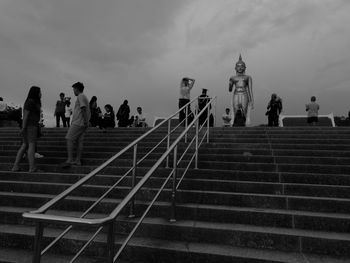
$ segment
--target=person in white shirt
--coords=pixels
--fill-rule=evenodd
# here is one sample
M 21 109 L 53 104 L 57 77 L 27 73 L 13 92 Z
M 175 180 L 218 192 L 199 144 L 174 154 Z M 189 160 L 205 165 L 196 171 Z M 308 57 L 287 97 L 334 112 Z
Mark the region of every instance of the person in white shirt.
M 134 117 L 135 127 L 148 127 L 147 122 L 146 124 L 146 119 L 143 114 L 142 112 L 142 108 L 141 107 L 137 107 L 137 113 Z
M 223 127 L 231 127 L 231 119 L 232 119 L 230 114 L 230 110 L 231 109 L 227 108 L 226 107 L 225 112 L 222 117 L 223 121 Z
M 66 98 L 65 99 L 65 125 L 68 127 L 70 127 L 70 118 L 73 112 L 73 110 L 71 106 L 70 98 L 68 97 Z
M 2 97 L 0 97 L 0 112 L 5 112 L 7 109 L 7 104 L 4 102 Z
M 179 109 L 186 105 L 186 104 L 190 102 L 190 92 L 196 80 L 186 77 L 184 78 L 183 78 L 180 84 L 180 88 L 179 105 L 178 103 Z M 186 109 L 183 109 L 179 114 L 179 123 L 182 123 L 183 126 L 185 126 L 185 122 L 184 121 L 186 117 Z M 188 116 L 193 116 L 190 105 L 188 105 L 187 109 L 188 113 L 187 111 Z M 190 120 L 188 120 L 188 123 L 190 123 Z
M 318 114 L 319 106 L 316 102 L 316 97 L 314 96 L 311 97 L 311 102 L 308 104 L 306 104 L 306 110 L 308 113 L 307 123 L 310 125 L 316 125 L 318 121 Z

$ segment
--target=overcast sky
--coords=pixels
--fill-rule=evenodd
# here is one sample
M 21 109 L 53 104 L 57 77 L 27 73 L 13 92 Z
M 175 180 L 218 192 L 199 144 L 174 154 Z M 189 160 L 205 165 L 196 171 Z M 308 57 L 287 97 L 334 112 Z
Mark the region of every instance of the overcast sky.
M 350 0 L 345 0 L 187 0 L 0 0 L 0 74 L 1 96 L 15 104 L 22 105 L 31 84 L 42 87 L 44 109 L 47 123 L 53 123 L 53 111 L 60 92 L 73 97 L 71 86 L 76 80 L 85 83 L 87 97 L 96 95 L 100 106 L 110 103 L 116 111 L 124 99 L 128 99 L 133 114 L 138 106 L 142 106 L 151 125 L 155 116 L 167 116 L 177 109 L 180 78 L 184 76 L 194 77 L 197 81 L 192 91 L 192 97 L 201 94 L 201 88 L 209 89 L 209 95 L 218 97 L 218 125 L 222 124 L 221 115 L 225 107 L 229 106 L 231 93 L 228 92 L 228 80 L 234 73 L 234 66 L 240 53 L 247 66 L 246 73 L 252 76 L 255 108 L 252 112 L 252 123 L 256 125 L 267 122 L 264 115 L 271 93 L 277 93 L 283 100 L 285 114 L 303 114 L 311 96 L 315 95 L 320 106 L 320 114 L 333 113 L 338 116 L 346 115 L 350 108 Z

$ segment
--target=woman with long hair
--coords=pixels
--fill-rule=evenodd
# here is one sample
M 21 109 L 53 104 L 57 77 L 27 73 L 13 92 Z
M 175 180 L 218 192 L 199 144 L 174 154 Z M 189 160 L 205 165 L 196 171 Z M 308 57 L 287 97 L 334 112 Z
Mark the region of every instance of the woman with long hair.
M 35 150 L 39 132 L 39 126 L 41 107 L 41 89 L 36 86 L 32 86 L 29 91 L 27 98 L 24 104 L 23 111 L 23 118 L 21 131 L 20 133 L 23 138 L 23 142 L 19 150 L 18 150 L 16 158 L 12 171 L 19 171 L 20 169 L 19 165 L 24 153 L 27 151 L 27 157 L 29 164 L 29 172 L 34 172 L 38 170 L 35 163 Z
M 91 127 L 95 127 L 99 125 L 100 120 L 102 116 L 102 114 L 101 110 L 97 105 L 97 97 L 93 95 L 89 103 L 90 111 L 91 112 L 90 123 Z

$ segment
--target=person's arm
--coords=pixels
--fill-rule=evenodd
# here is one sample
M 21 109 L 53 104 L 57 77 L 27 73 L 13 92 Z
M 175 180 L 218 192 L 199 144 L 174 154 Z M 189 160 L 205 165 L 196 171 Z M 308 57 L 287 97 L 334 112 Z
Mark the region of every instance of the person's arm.
M 254 100 L 252 87 L 253 83 L 252 85 L 252 79 L 249 75 L 248 79 L 248 83 L 249 95 L 249 99 L 252 110 L 254 107 Z
M 193 89 L 192 88 L 195 82 L 195 79 L 189 79 L 189 87 L 188 85 L 189 89 Z
M 54 113 L 54 118 L 56 116 L 57 112 L 58 104 L 59 102 L 57 100 L 56 105 Z
M 267 108 L 268 111 L 271 107 L 271 101 L 269 101 Z
M 81 110 L 84 121 L 84 126 L 88 126 L 89 122 L 87 111 L 87 110 L 86 106 L 82 106 L 84 107 L 81 107 Z
M 229 92 L 232 92 L 233 88 L 233 81 L 232 76 L 229 80 Z
M 23 110 L 23 115 L 22 128 L 22 132 L 27 129 L 27 125 L 29 116 L 29 111 L 26 109 Z

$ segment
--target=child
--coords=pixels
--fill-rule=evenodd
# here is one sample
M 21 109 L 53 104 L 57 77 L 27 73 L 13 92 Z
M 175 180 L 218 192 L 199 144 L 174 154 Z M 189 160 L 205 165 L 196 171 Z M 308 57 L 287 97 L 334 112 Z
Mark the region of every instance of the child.
M 231 109 L 227 108 L 225 110 L 225 115 L 224 113 L 222 117 L 223 121 L 223 127 L 229 127 L 232 125 L 230 124 L 232 117 L 231 119 L 230 110 Z
M 70 118 L 72 114 L 73 110 L 72 112 L 71 102 L 70 104 L 70 98 L 66 98 L 65 103 L 66 103 L 65 110 L 65 123 L 67 127 L 70 127 Z
M 319 105 L 315 102 L 317 97 L 313 96 L 311 98 L 311 103 L 307 104 L 306 105 L 306 110 L 308 113 L 307 123 L 310 125 L 316 125 L 318 121 L 318 115 Z

